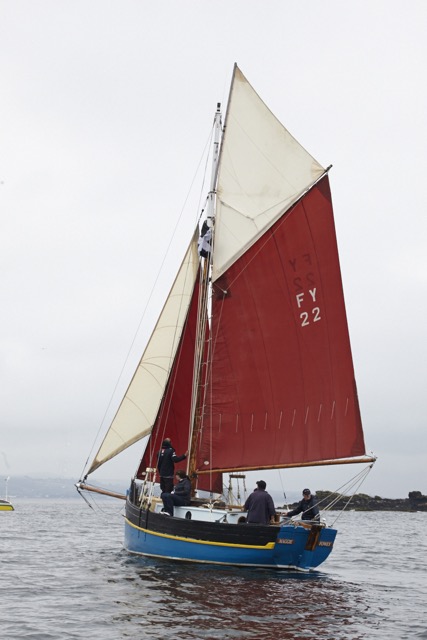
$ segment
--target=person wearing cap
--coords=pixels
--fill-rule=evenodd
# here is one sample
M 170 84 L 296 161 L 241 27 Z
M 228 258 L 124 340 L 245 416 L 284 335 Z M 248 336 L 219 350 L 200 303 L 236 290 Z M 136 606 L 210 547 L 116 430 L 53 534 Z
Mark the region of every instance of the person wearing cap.
M 157 468 L 160 476 L 160 485 L 161 491 L 169 493 L 173 491 L 174 471 L 174 464 L 183 460 L 188 456 L 188 451 L 184 454 L 180 456 L 177 456 L 175 451 L 172 446 L 170 438 L 166 438 L 162 444 L 162 448 L 158 454 Z
M 268 492 L 266 492 L 266 485 L 265 481 L 261 480 L 256 482 L 257 488 L 250 494 L 245 503 L 244 510 L 248 512 L 247 517 L 247 523 L 254 524 L 269 524 L 276 512 L 272 498 Z
M 177 482 L 172 492 L 163 492 L 161 496 L 164 506 L 162 510 L 162 514 L 173 516 L 174 514 L 174 506 L 186 506 L 190 505 L 191 499 L 191 482 L 189 478 L 183 470 L 178 470 L 175 475 Z
M 286 514 L 287 517 L 291 517 L 300 513 L 302 513 L 301 520 L 319 520 L 319 510 L 315 496 L 312 495 L 310 489 L 306 488 L 303 491 L 303 498 L 298 504 L 296 508 Z

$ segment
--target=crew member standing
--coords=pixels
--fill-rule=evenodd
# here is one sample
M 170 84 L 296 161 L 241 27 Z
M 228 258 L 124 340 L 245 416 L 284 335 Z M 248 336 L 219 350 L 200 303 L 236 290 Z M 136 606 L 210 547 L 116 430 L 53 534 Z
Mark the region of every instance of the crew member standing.
M 244 510 L 248 512 L 247 519 L 247 523 L 265 524 L 269 524 L 276 512 L 272 498 L 268 492 L 266 492 L 266 482 L 262 480 L 256 482 L 257 488 L 250 494 L 245 503 Z
M 186 458 L 188 454 L 188 450 L 185 454 L 178 456 L 172 446 L 170 438 L 166 438 L 162 444 L 162 449 L 159 451 L 158 456 L 157 468 L 160 476 L 160 487 L 162 492 L 170 493 L 173 491 L 174 481 L 174 464 L 180 462 Z

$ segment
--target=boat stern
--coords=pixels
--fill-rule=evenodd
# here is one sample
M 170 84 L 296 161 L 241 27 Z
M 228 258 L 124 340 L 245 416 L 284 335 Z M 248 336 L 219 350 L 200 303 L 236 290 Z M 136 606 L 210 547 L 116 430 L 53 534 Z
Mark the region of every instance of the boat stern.
M 281 526 L 276 542 L 274 556 L 275 564 L 280 568 L 293 568 L 300 571 L 308 571 L 316 568 L 325 561 L 332 551 L 337 530 L 315 522 L 309 523 L 298 522 L 294 524 L 285 524 Z

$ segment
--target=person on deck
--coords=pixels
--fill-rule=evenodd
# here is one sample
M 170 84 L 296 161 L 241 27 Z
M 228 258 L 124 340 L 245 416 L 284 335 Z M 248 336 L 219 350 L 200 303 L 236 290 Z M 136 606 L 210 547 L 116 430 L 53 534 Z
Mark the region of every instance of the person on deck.
M 248 512 L 247 519 L 247 523 L 264 524 L 269 524 L 276 513 L 272 498 L 268 492 L 266 492 L 266 482 L 262 480 L 256 482 L 257 488 L 250 494 L 245 503 L 244 510 Z
M 158 454 L 157 467 L 160 477 L 160 487 L 162 492 L 167 492 L 169 493 L 173 491 L 174 471 L 174 464 L 183 460 L 188 456 L 188 451 L 184 454 L 180 456 L 177 456 L 175 451 L 172 446 L 170 438 L 166 438 L 162 444 L 162 448 Z
M 300 513 L 302 513 L 301 520 L 319 520 L 320 516 L 316 498 L 313 496 L 308 488 L 303 490 L 303 498 L 298 504 L 296 508 L 286 514 L 287 517 L 291 517 Z
M 191 481 L 184 471 L 178 470 L 175 475 L 177 482 L 172 492 L 163 492 L 161 496 L 164 506 L 162 513 L 172 516 L 174 515 L 174 506 L 186 506 L 190 504 L 191 498 Z

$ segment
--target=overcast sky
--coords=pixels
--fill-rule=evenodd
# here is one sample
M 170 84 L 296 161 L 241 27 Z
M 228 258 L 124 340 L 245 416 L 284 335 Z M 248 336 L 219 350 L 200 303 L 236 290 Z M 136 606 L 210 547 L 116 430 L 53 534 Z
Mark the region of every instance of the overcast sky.
M 405 497 L 410 490 L 427 491 L 427 255 L 426 181 L 427 159 L 427 3 L 423 0 L 400 1 L 176 0 L 0 0 L 0 453 L 0 475 L 54 475 L 78 479 L 98 433 L 115 411 L 189 240 L 198 211 L 199 184 L 188 194 L 209 135 L 217 101 L 226 102 L 234 61 L 281 122 L 322 165 L 333 165 L 330 176 L 351 340 L 367 448 L 379 457 L 361 491 L 386 497 Z M 266 474 L 269 484 L 292 492 L 308 484 L 314 489 L 334 489 L 361 469 L 347 466 Z M 139 449 L 99 473 L 107 478 L 130 478 L 137 467 Z M 176 224 L 178 228 L 162 273 L 156 280 Z M 142 315 L 155 282 L 154 311 Z

